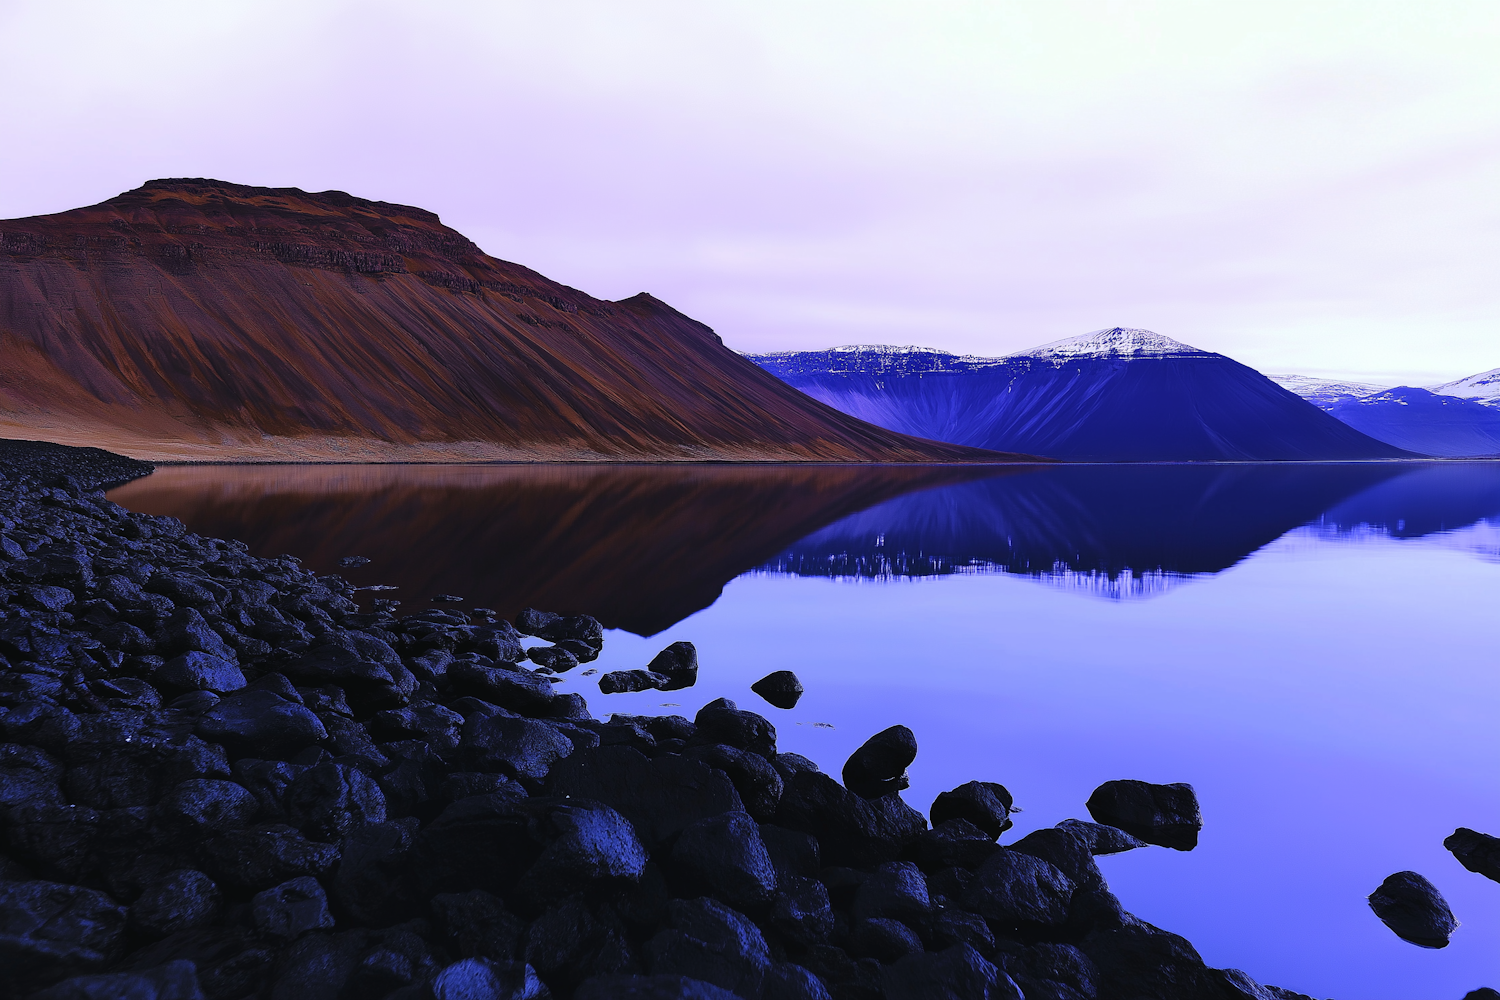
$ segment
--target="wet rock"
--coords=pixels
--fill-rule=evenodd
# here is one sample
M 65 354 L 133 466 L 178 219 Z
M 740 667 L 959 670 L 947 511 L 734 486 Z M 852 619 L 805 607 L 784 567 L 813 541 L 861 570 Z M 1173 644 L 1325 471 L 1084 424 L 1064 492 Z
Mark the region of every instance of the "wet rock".
M 965 908 L 984 917 L 997 927 L 1029 929 L 1059 928 L 1066 922 L 1074 885 L 1059 869 L 1044 860 L 1003 848 L 982 865 L 964 894 L 963 901 Z
M 934 872 L 953 867 L 976 869 L 1000 848 L 990 834 L 964 819 L 949 819 L 922 833 L 915 843 L 915 856 L 918 864 L 924 872 Z
M 1399 938 L 1422 947 L 1436 949 L 1446 947 L 1458 923 L 1441 894 L 1431 882 L 1416 872 L 1406 871 L 1390 875 L 1368 898 L 1371 909 Z
M 1500 883 L 1500 839 L 1466 828 L 1458 828 L 1454 833 L 1444 840 L 1443 844 L 1467 870 L 1480 874 Z
M 602 646 L 603 630 L 598 621 L 587 615 L 565 616 L 526 608 L 517 616 L 515 627 L 518 632 L 554 642 L 569 640 L 584 642 L 597 647 Z
M 1094 855 L 1099 856 L 1114 854 L 1147 846 L 1145 842 L 1116 827 L 1082 821 L 1075 819 L 1067 819 L 1058 824 L 1057 828 L 1067 831 L 1083 842 Z
M 1022 992 L 1010 977 L 989 962 L 973 948 L 964 944 L 956 944 L 942 951 L 931 953 L 915 953 L 902 958 L 883 971 L 883 984 L 887 1000 L 959 1000 L 1023 1000 Z
M 693 686 L 696 682 L 699 667 L 696 649 L 692 642 L 680 641 L 673 643 L 657 654 L 647 666 L 648 671 L 662 675 L 668 679 L 662 689 L 669 691 L 684 689 Z
M 1099 823 L 1120 829 L 1146 843 L 1186 851 L 1196 847 L 1203 823 L 1193 787 L 1186 783 L 1154 784 L 1136 780 L 1118 780 L 1104 783 L 1093 792 L 1086 805 L 1092 817 Z
M 195 651 L 209 654 L 220 660 L 237 663 L 237 654 L 208 624 L 201 613 L 193 607 L 180 607 L 172 613 L 155 641 L 156 649 L 161 655 L 170 657 L 178 654 Z
M 1012 826 L 1009 814 L 1014 804 L 1012 796 L 1004 786 L 996 783 L 971 781 L 950 791 L 939 793 L 928 814 L 934 827 L 951 820 L 965 820 L 995 839 Z
M 574 744 L 553 725 L 531 719 L 496 715 L 483 718 L 473 718 L 466 722 L 460 746 L 464 758 L 472 769 L 484 771 L 497 771 L 514 778 L 531 791 L 539 790 L 554 765 L 574 752 Z
M 360 556 L 346 556 L 339 559 L 339 566 L 347 568 L 356 568 L 368 565 L 371 561 L 368 557 Z
M 1091 932 L 1078 946 L 1096 969 L 1101 990 L 1107 986 L 1108 995 L 1132 997 L 1217 997 L 1223 995 L 1222 984 L 1204 965 L 1200 956 L 1186 940 L 1140 921 L 1133 921 L 1122 928 Z
M 656 850 L 695 821 L 744 807 L 727 775 L 704 764 L 678 756 L 665 756 L 649 759 L 637 751 L 625 746 L 603 746 L 574 754 L 554 765 L 548 777 L 548 793 L 604 802 L 630 820 L 647 849 Z
M 780 670 L 767 675 L 751 685 L 750 689 L 775 707 L 787 710 L 794 708 L 804 692 L 803 684 L 791 670 Z
M 430 599 L 434 602 L 443 603 L 462 603 L 465 599 L 461 596 L 449 594 L 436 594 Z
M 740 710 L 734 702 L 722 698 L 708 704 L 698 712 L 694 720 L 695 729 L 691 742 L 701 745 L 721 744 L 755 753 L 771 761 L 776 755 L 776 730 L 770 722 L 756 713 Z
M 688 892 L 708 894 L 740 910 L 753 909 L 769 902 L 776 890 L 776 873 L 754 820 L 744 812 L 727 812 L 718 816 L 700 820 L 688 826 L 682 831 L 672 852 L 673 865 L 691 888 Z
M 386 805 L 384 796 L 376 782 L 358 768 L 332 763 L 324 763 L 307 769 L 298 775 L 286 789 L 284 803 L 287 819 L 311 839 L 328 842 L 338 841 L 355 825 L 383 823 L 386 818 Z
M 1065 874 L 1076 888 L 1092 890 L 1105 889 L 1105 882 L 1095 862 L 1087 842 L 1074 835 L 1072 831 L 1061 828 L 1050 828 L 1034 831 L 1006 848 L 1023 853 L 1047 862 Z
M 333 928 L 334 920 L 328 909 L 326 896 L 320 884 L 312 877 L 300 877 L 256 894 L 252 900 L 252 912 L 255 926 L 262 934 L 282 940 L 292 940 L 309 931 Z
M 759 929 L 745 916 L 714 900 L 701 898 L 692 900 L 672 900 L 669 905 L 670 928 L 655 935 L 646 946 L 647 963 L 650 973 L 683 976 L 709 983 L 743 997 L 758 997 L 771 963 L 769 950 Z
M 23 994 L 70 973 L 86 972 L 104 967 L 116 959 L 122 949 L 127 917 L 126 910 L 102 893 L 76 886 L 40 881 L 0 882 L 0 963 L 11 988 Z
M 446 966 L 433 979 L 429 987 L 431 1000 L 538 1000 L 549 995 L 545 987 L 529 965 L 514 963 L 501 963 L 479 958 L 470 957 Z
M 1466 994 L 1463 1000 L 1500 1000 L 1500 991 L 1482 987 Z M 1289 997 L 1292 996 L 1284 991 L 1280 991 Z
M 533 838 L 545 841 L 546 846 L 527 871 L 519 887 L 524 897 L 537 906 L 571 894 L 639 881 L 648 857 L 631 823 L 614 810 L 601 803 L 553 798 L 531 799 L 527 807 L 534 817 L 529 830 Z
M 31 1000 L 206 1000 L 198 979 L 196 966 L 191 961 L 177 961 L 142 972 L 124 972 L 73 977 L 31 996 Z
M 203 873 L 190 869 L 177 869 L 148 887 L 130 908 L 129 919 L 131 928 L 144 936 L 157 938 L 205 926 L 218 914 L 222 896 L 216 884 Z
M 793 876 L 779 880 L 779 889 L 772 905 L 770 921 L 775 928 L 791 940 L 805 947 L 826 943 L 834 931 L 835 919 L 827 889 L 821 882 L 813 878 Z
M 406 915 L 411 908 L 401 891 L 417 821 L 409 819 L 405 821 L 367 822 L 352 826 L 339 845 L 340 861 L 330 887 L 339 912 L 363 924 L 379 926 L 392 923 Z
M 783 791 L 783 781 L 773 766 L 761 755 L 721 744 L 687 747 L 683 755 L 691 759 L 701 761 L 726 773 L 733 783 L 747 811 L 757 820 L 768 821 L 774 817 Z
M 296 828 L 281 824 L 266 824 L 243 830 L 233 830 L 208 839 L 196 851 L 205 871 L 217 882 L 243 890 L 258 891 L 301 876 L 322 876 L 338 862 L 339 854 L 335 846 L 307 840 Z
M 233 781 L 209 779 L 193 779 L 179 784 L 166 795 L 157 807 L 158 814 L 164 820 L 193 834 L 202 835 L 244 826 L 252 820 L 260 807 L 255 795 Z
M 635 692 L 645 690 L 664 689 L 670 680 L 664 675 L 647 670 L 633 669 L 605 673 L 599 679 L 599 690 L 604 694 Z
M 508 963 L 517 957 L 520 943 L 526 931 L 526 924 L 508 910 L 499 898 L 480 889 L 461 893 L 440 894 L 432 898 L 430 907 L 435 923 L 454 952 L 466 958 L 482 958 Z
M 910 862 L 890 862 L 878 866 L 857 888 L 849 915 L 856 921 L 884 918 L 899 920 L 911 927 L 918 928 L 924 927 L 930 918 L 932 910 L 927 883 L 920 870 Z
M 380 712 L 371 718 L 367 727 L 376 738 L 383 741 L 420 740 L 426 743 L 439 754 L 446 754 L 457 748 L 465 718 L 456 712 L 439 704 L 423 704 Z
M 204 690 L 222 694 L 238 690 L 246 686 L 245 676 L 236 664 L 208 653 L 189 651 L 168 661 L 154 676 L 158 683 L 179 690 Z
M 357 711 L 365 712 L 405 705 L 415 689 L 416 679 L 405 667 L 397 653 L 383 640 L 358 631 L 340 631 L 334 637 L 311 648 L 285 667 L 286 674 L 300 684 L 311 686 L 332 684 L 342 688 Z
M 505 794 L 475 795 L 454 802 L 417 835 L 412 851 L 411 871 L 417 893 L 422 897 L 480 889 L 503 898 L 511 894 L 525 871 L 540 854 L 543 846 L 531 837 L 528 828 L 530 816 L 523 802 Z
M 777 813 L 777 825 L 808 833 L 817 838 L 825 864 L 861 867 L 898 859 L 926 828 L 925 820 L 896 794 L 874 799 L 860 798 L 821 772 L 797 772 L 786 783 Z
M 1100 991 L 1099 973 L 1089 958 L 1076 947 L 1066 944 L 1047 942 L 1031 945 L 1019 951 L 1009 951 L 996 958 L 1026 995 L 1036 997 L 1097 997 Z
M 527 671 L 486 666 L 475 661 L 456 660 L 448 666 L 447 676 L 454 690 L 462 694 L 469 694 L 510 711 L 530 716 L 545 715 L 554 696 L 552 686 L 543 677 Z
M 597 918 L 580 900 L 568 900 L 550 908 L 533 922 L 526 935 L 525 958 L 553 991 L 565 995 L 573 990 L 581 980 L 595 976 L 639 971 L 639 965 L 627 941 L 623 928 L 614 920 Z
M 575 653 L 563 647 L 554 645 L 543 647 L 532 647 L 526 651 L 527 658 L 540 666 L 548 668 L 558 672 L 565 672 L 574 668 L 579 665 L 579 660 Z
M 849 937 L 849 947 L 851 954 L 861 957 L 872 958 L 884 964 L 894 962 L 904 957 L 922 953 L 923 945 L 917 933 L 901 921 L 888 918 L 873 918 L 856 922 L 851 929 Z
M 917 755 L 917 744 L 913 733 L 907 727 L 896 725 L 874 735 L 852 754 L 843 768 L 843 782 L 846 788 L 863 798 L 874 799 L 903 790 L 910 785 L 905 771 Z
M 290 702 L 268 690 L 246 690 L 226 697 L 208 712 L 197 725 L 196 734 L 210 742 L 224 744 L 233 754 L 286 759 L 310 745 L 327 738 L 328 733 L 316 715 L 301 705 Z
M 931 939 L 934 950 L 943 950 L 957 944 L 965 944 L 983 955 L 991 955 L 995 947 L 994 936 L 983 918 L 955 907 L 943 907 L 935 912 L 931 922 Z
M 574 994 L 574 1000 L 743 1000 L 735 994 L 705 982 L 675 975 L 610 975 L 593 977 L 584 981 Z
M 821 867 L 821 855 L 816 838 L 804 832 L 791 830 L 770 823 L 761 823 L 760 828 L 761 837 L 776 873 L 779 882 L 791 876 L 813 877 Z

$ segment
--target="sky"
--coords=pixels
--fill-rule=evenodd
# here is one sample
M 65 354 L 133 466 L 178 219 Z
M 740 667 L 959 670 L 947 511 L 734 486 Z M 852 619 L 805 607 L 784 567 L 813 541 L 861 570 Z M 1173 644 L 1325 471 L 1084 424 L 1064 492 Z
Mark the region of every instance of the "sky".
M 413 3 L 0 0 L 0 220 L 96 203 L 153 177 L 190 176 L 348 193 L 428 207 L 487 251 L 609 300 L 648 291 L 712 326 L 738 351 L 813 349 L 856 343 L 915 344 L 993 356 L 1113 325 L 1144 327 L 1269 371 L 1424 385 L 1500 367 L 1500 5 L 1488 2 L 1039 0 L 1023 2 L 824 0 Z

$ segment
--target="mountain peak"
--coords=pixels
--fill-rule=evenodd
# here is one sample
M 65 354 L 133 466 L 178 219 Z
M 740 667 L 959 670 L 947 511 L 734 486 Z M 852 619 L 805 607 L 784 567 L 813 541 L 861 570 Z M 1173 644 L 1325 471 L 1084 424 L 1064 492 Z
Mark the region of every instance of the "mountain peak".
M 1134 328 L 1113 327 L 1053 342 L 1010 356 L 1061 359 L 1079 357 L 1160 357 L 1178 355 L 1206 355 L 1210 353 L 1149 330 Z

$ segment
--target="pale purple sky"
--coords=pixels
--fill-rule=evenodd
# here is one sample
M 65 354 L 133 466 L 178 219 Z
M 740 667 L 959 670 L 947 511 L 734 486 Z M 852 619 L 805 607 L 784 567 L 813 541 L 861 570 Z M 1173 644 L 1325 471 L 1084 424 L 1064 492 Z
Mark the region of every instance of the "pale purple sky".
M 0 219 L 94 203 L 157 176 L 211 176 L 251 184 L 327 189 L 424 206 L 495 254 L 608 299 L 648 290 L 711 325 L 737 350 L 817 348 L 849 343 L 911 343 L 995 355 L 1112 325 L 1142 326 L 1264 369 L 1424 384 L 1500 365 L 1500 4 L 1238 0 L 1035 2 L 567 2 L 407 3 L 0 0 Z

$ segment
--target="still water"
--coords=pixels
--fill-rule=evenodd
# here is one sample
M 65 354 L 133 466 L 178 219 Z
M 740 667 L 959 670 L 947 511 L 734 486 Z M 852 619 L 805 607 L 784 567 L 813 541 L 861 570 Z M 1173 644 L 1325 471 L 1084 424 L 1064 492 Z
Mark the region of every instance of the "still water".
M 598 669 L 638 668 L 669 641 L 693 640 L 703 666 L 694 690 L 604 696 L 576 670 L 560 688 L 588 693 L 594 713 L 692 713 L 722 695 L 773 718 L 783 749 L 804 753 L 832 773 L 865 737 L 896 722 L 912 727 L 921 745 L 906 800 L 924 810 L 938 792 L 974 778 L 1004 782 L 1024 809 L 1006 840 L 1085 812 L 1083 802 L 1101 781 L 1125 777 L 1194 784 L 1206 819 L 1200 847 L 1191 854 L 1152 848 L 1100 859 L 1113 890 L 1136 915 L 1189 938 L 1211 965 L 1242 968 L 1261 981 L 1337 1000 L 1455 1000 L 1480 985 L 1500 987 L 1500 885 L 1464 870 L 1440 845 L 1458 825 L 1500 833 L 1500 462 L 1273 466 L 1120 466 L 1017 468 L 346 466 L 165 468 L 110 495 L 133 510 L 178 516 L 197 532 L 244 539 L 258 555 L 295 554 L 319 572 L 335 572 L 340 556 L 367 555 L 372 564 L 343 575 L 414 612 L 443 592 L 510 615 L 524 606 L 594 614 L 611 629 Z M 1419 870 L 1440 888 L 1462 923 L 1448 949 L 1430 952 L 1399 941 L 1371 915 L 1363 898 L 1393 871 Z M 747 690 L 765 672 L 793 668 L 808 690 L 795 710 L 775 710 Z

